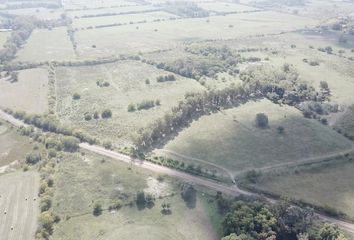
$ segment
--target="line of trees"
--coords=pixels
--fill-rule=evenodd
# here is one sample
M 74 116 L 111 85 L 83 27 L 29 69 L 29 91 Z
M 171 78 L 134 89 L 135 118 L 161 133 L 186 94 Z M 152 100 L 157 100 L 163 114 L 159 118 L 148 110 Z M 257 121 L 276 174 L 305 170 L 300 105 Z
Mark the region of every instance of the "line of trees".
M 10 109 L 5 109 L 5 112 L 13 116 L 17 119 L 22 120 L 26 123 L 34 126 L 46 132 L 51 132 L 68 136 L 74 137 L 78 139 L 82 142 L 87 142 L 91 144 L 99 143 L 97 139 L 92 137 L 88 134 L 80 130 L 75 130 L 68 126 L 61 124 L 59 120 L 55 116 L 51 115 L 47 115 L 43 116 L 35 114 L 28 114 L 24 112 L 20 111 L 15 111 L 15 112 Z
M 297 106 L 302 102 L 311 100 L 314 101 L 322 101 L 323 97 L 311 87 L 305 83 L 298 80 L 298 76 L 291 66 L 285 64 L 279 72 L 272 70 L 269 76 L 266 75 L 266 71 L 255 70 L 249 71 L 241 76 L 243 82 L 243 86 L 233 86 L 220 90 L 213 90 L 201 93 L 192 93 L 186 94 L 185 99 L 179 102 L 177 106 L 172 108 L 170 112 L 147 127 L 139 130 L 134 138 L 134 143 L 138 152 L 143 152 L 155 147 L 170 138 L 179 131 L 190 124 L 194 120 L 204 115 L 214 113 L 222 109 L 234 107 L 244 103 L 252 99 L 256 99 L 266 97 L 275 103 L 279 103 Z

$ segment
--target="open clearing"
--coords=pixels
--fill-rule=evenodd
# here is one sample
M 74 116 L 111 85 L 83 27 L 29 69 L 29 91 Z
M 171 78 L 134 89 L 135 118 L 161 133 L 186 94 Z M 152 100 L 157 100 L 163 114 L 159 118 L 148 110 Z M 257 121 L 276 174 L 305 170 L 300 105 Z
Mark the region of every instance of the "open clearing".
M 0 107 L 5 108 L 10 108 L 16 110 L 25 111 L 29 113 L 38 113 L 38 114 L 46 112 L 48 109 L 48 73 L 47 69 L 41 68 L 34 68 L 36 69 L 31 69 L 19 71 L 18 81 L 12 82 L 4 78 L 0 80 Z
M 93 27 L 112 24 L 118 24 L 127 25 L 138 22 L 144 21 L 148 22 L 159 21 L 163 21 L 167 20 L 171 18 L 175 18 L 178 16 L 161 11 L 156 11 L 154 12 L 150 12 L 135 14 L 120 15 L 101 17 L 82 18 L 74 19 L 73 26 L 75 28 L 80 29 L 89 27 Z
M 27 153 L 31 150 L 32 146 L 27 138 L 19 135 L 16 130 L 12 129 L 6 124 L 3 123 L 0 125 L 0 172 L 5 171 L 8 165 L 14 162 L 18 162 L 24 160 Z M 1 167 L 7 166 L 5 168 L 1 168 Z
M 303 170 L 296 174 L 295 173 L 278 176 L 271 176 L 259 182 L 256 187 L 295 199 L 300 199 L 310 203 L 322 206 L 330 206 L 345 213 L 352 218 L 354 218 L 354 174 L 354 161 L 344 162 L 346 163 L 341 162 L 337 164 L 325 165 L 321 167 L 307 170 Z
M 17 172 L 0 176 L 0 233 L 1 239 L 12 240 L 27 239 L 29 240 L 34 239 L 34 235 L 37 227 L 37 220 L 39 208 L 37 197 L 39 186 L 39 177 L 37 173 L 33 172 Z
M 64 27 L 59 27 L 51 30 L 43 29 L 38 29 L 34 30 L 24 47 L 17 53 L 16 61 L 33 62 L 55 61 L 68 60 L 72 60 L 75 56 L 74 50 L 72 45 L 67 34 L 67 29 Z
M 124 61 L 112 64 L 104 64 L 93 67 L 68 67 L 58 68 L 56 71 L 58 94 L 58 105 L 57 112 L 62 120 L 73 124 L 79 126 L 95 136 L 121 143 L 125 140 L 129 141 L 131 135 L 135 130 L 145 126 L 160 117 L 172 107 L 177 105 L 179 100 L 183 99 L 185 94 L 191 91 L 195 92 L 205 90 L 197 81 L 176 76 L 176 81 L 158 83 L 155 77 L 168 75 L 169 73 L 138 61 Z M 162 101 L 160 105 L 150 109 L 132 112 L 128 112 L 128 105 L 140 103 L 145 100 L 158 100 Z M 102 119 L 86 121 L 84 118 L 85 113 L 93 114 L 96 111 L 100 112 L 107 108 L 112 110 L 113 115 L 111 119 L 104 120 Z M 107 87 L 99 87 L 96 81 L 107 81 L 110 85 Z M 73 100 L 73 93 L 79 93 L 81 96 L 80 100 Z M 150 84 L 145 83 L 146 78 L 150 80 Z
M 226 3 L 216 2 L 201 2 L 203 3 L 198 3 L 198 6 L 204 9 L 209 11 L 221 13 L 226 12 L 241 12 L 258 10 L 257 8 L 251 7 L 244 5 L 231 3 L 225 2 Z
M 3 46 L 7 39 L 7 37 L 11 35 L 11 32 L 0 32 L 0 50 L 3 49 Z
M 132 233 L 140 233 L 135 235 L 134 239 L 149 239 L 153 240 L 176 239 L 202 239 L 213 240 L 217 238 L 203 204 L 198 197 L 196 208 L 188 208 L 180 196 L 176 182 L 164 177 L 163 182 L 159 182 L 156 175 L 135 167 L 129 170 L 128 165 L 107 159 L 103 162 L 101 157 L 87 153 L 84 157 L 70 155 L 58 165 L 59 171 L 55 178 L 57 188 L 53 203 L 54 211 L 60 215 L 62 220 L 56 227 L 53 239 L 91 239 L 99 237 L 108 240 L 119 239 L 126 240 L 131 239 Z M 151 208 L 138 209 L 134 203 L 132 207 L 124 206 L 120 209 L 112 212 L 104 211 L 102 215 L 98 217 L 92 216 L 93 202 L 102 202 L 103 209 L 107 209 L 108 205 L 118 200 L 124 204 L 134 201 L 135 193 L 140 190 L 152 193 L 156 198 L 155 205 Z M 162 202 L 171 203 L 172 215 L 162 215 L 161 210 Z M 193 232 L 189 227 L 193 225 Z M 65 216 L 70 216 L 67 221 Z M 169 195 L 175 193 L 174 197 Z
M 130 6 L 118 7 L 104 8 L 100 8 L 83 10 L 71 11 L 68 12 L 70 17 L 75 18 L 79 18 L 89 16 L 99 15 L 106 14 L 129 14 L 132 12 L 141 12 L 154 10 L 158 10 L 159 8 L 147 5 L 134 5 Z
M 182 132 L 172 141 L 165 146 L 165 149 L 191 157 L 202 159 L 222 166 L 236 172 L 254 168 L 259 168 L 276 164 L 299 161 L 304 158 L 321 155 L 335 151 L 343 150 L 351 148 L 351 142 L 331 129 L 314 120 L 305 119 L 299 111 L 291 107 L 276 105 L 267 100 L 263 100 L 259 102 L 251 102 L 239 107 L 208 116 L 204 116 Z M 270 128 L 266 129 L 259 129 L 254 125 L 254 121 L 256 113 L 265 113 L 269 116 Z M 282 126 L 286 129 L 284 134 L 280 134 L 276 131 L 278 126 Z
M 267 34 L 278 33 L 282 31 L 290 31 L 312 26 L 315 22 L 310 19 L 280 13 L 270 12 L 261 12 L 240 14 L 223 16 L 213 16 L 208 18 L 209 22 L 204 18 L 180 19 L 172 21 L 156 22 L 137 25 L 131 25 L 108 28 L 104 28 L 77 32 L 75 36 L 78 43 L 78 54 L 82 57 L 94 57 L 128 53 L 134 53 L 166 49 L 177 46 L 177 44 L 190 40 L 221 39 L 226 39 L 260 34 L 258 33 Z M 285 18 L 289 19 L 289 21 L 281 21 Z M 97 48 L 91 48 L 94 44 Z
M 39 19 L 43 20 L 47 20 L 60 19 L 62 13 L 64 12 L 61 10 L 50 9 L 42 8 L 21 8 L 23 9 L 18 9 L 6 10 L 0 11 L 1 13 L 5 13 L 9 14 L 27 16 L 35 16 Z
M 99 0 L 89 0 L 91 1 L 83 0 L 65 0 L 64 4 L 64 8 L 69 9 L 81 9 L 100 8 L 108 8 L 114 6 L 119 6 L 123 7 L 124 6 L 132 6 L 137 5 L 133 2 L 135 1 L 114 0 L 107 0 L 103 1 Z

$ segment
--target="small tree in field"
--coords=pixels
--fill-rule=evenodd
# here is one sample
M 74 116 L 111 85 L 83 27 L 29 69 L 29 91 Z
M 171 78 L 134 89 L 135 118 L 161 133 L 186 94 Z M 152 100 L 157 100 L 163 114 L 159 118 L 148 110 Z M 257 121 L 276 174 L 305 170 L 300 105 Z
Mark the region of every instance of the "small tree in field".
M 102 111 L 101 116 L 103 118 L 111 118 L 112 116 L 112 111 L 110 109 L 106 109 Z
M 257 127 L 262 128 L 267 128 L 269 126 L 269 122 L 268 117 L 266 114 L 262 113 L 258 113 L 256 116 L 255 122 Z
M 93 214 L 94 216 L 98 216 L 101 215 L 103 210 L 101 204 L 99 203 L 95 203 L 93 210 Z

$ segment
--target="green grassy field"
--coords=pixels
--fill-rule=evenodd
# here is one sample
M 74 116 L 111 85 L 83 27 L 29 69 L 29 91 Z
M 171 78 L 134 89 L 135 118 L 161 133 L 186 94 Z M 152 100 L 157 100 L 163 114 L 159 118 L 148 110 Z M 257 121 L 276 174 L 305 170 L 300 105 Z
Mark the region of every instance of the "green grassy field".
M 167 20 L 170 18 L 175 18 L 178 16 L 161 11 L 157 11 L 155 12 L 151 12 L 135 14 L 119 15 L 114 16 L 100 17 L 82 18 L 74 19 L 73 26 L 75 28 L 81 29 L 82 28 L 93 27 L 103 25 L 116 24 L 121 23 L 119 24 L 129 25 L 131 21 L 132 22 L 144 21 L 148 22 L 152 22 L 155 20 Z
M 179 188 L 174 180 L 165 177 L 162 183 L 155 179 L 159 176 L 138 168 L 128 169 L 129 165 L 107 159 L 103 161 L 101 157 L 87 154 L 83 156 L 77 154 L 65 156 L 58 166 L 58 172 L 55 178 L 56 191 L 53 204 L 53 210 L 62 217 L 62 221 L 55 227 L 53 239 L 90 239 L 100 237 L 108 240 L 119 239 L 131 239 L 133 233 L 135 239 L 149 239 L 153 240 L 166 239 L 208 239 L 213 240 L 217 238 L 201 199 L 198 197 L 196 207 L 191 209 L 186 206 L 179 193 Z M 109 204 L 118 200 L 123 203 L 134 202 L 135 194 L 139 189 L 152 194 L 156 197 L 155 205 L 151 208 L 138 210 L 136 206 L 125 206 L 118 210 L 111 212 L 105 210 L 101 216 L 96 217 L 92 216 L 93 203 L 97 201 L 101 202 L 104 209 L 107 209 Z M 163 202 L 171 204 L 172 215 L 163 215 L 160 211 Z M 175 196 L 169 196 L 174 192 Z
M 256 10 L 258 9 L 253 7 L 237 4 L 233 3 L 229 3 L 211 2 L 201 2 L 203 3 L 198 3 L 198 6 L 206 10 L 210 11 L 221 12 L 219 13 L 228 12 L 240 12 Z
M 352 143 L 331 129 L 314 120 L 305 119 L 299 111 L 291 107 L 276 105 L 266 100 L 258 102 L 251 102 L 239 107 L 208 116 L 204 116 L 197 121 L 193 123 L 165 146 L 165 149 L 171 151 L 188 156 L 204 160 L 225 167 L 231 171 L 236 173 L 244 170 L 255 168 L 260 168 L 285 163 L 292 163 L 310 157 L 327 154 L 332 152 L 350 148 Z M 256 113 L 265 113 L 269 116 L 270 127 L 267 129 L 260 129 L 255 126 L 254 121 Z M 283 126 L 285 130 L 284 134 L 279 134 L 277 130 L 278 126 Z
M 311 26 L 315 23 L 310 19 L 268 11 L 268 12 L 249 13 L 223 16 L 213 16 L 208 18 L 209 22 L 204 18 L 181 19 L 173 21 L 158 22 L 143 24 L 137 29 L 135 25 L 121 26 L 117 27 L 97 29 L 77 32 L 76 37 L 78 44 L 78 52 L 81 57 L 94 57 L 125 53 L 136 53 L 176 47 L 178 43 L 191 40 L 220 39 L 226 39 L 240 37 L 244 37 L 261 33 L 265 34 L 276 33 L 298 29 L 307 26 Z M 283 21 L 281 20 L 288 17 L 289 21 Z M 91 47 L 96 44 L 96 48 Z
M 42 8 L 23 8 L 21 9 L 6 10 L 0 11 L 0 12 L 5 13 L 16 15 L 29 16 L 34 16 L 39 19 L 43 20 L 47 20 L 60 19 L 62 13 L 64 12 L 61 10 L 50 9 Z
M 0 201 L 1 210 L 0 221 L 1 222 L 0 235 L 2 239 L 12 240 L 25 239 L 29 240 L 34 239 L 34 235 L 38 225 L 37 223 L 39 208 L 39 201 L 37 201 L 39 186 L 39 177 L 38 173 L 31 171 L 27 172 L 17 171 L 17 172 L 5 174 L 0 176 L 0 190 L 1 194 Z
M 93 0 L 89 1 L 85 0 L 68 0 L 64 2 L 64 8 L 69 9 L 83 9 L 90 8 L 88 9 L 95 8 L 108 8 L 114 6 L 132 6 L 136 5 L 134 2 L 121 0 L 107 0 L 103 1 L 99 0 Z
M 319 168 L 315 168 L 301 171 L 296 174 L 288 174 L 266 178 L 258 183 L 257 182 L 257 187 L 268 191 L 295 199 L 300 199 L 310 203 L 322 206 L 330 206 L 345 213 L 352 218 L 354 218 L 354 177 L 353 173 L 354 169 L 354 161 L 346 162 L 341 161 L 337 164 L 325 165 Z
M 32 69 L 23 70 L 19 71 L 18 81 L 14 82 L 11 82 L 5 79 L 0 79 L 0 107 L 5 108 L 10 108 L 14 110 L 18 110 L 25 111 L 29 113 L 39 113 L 37 114 L 45 113 L 48 109 L 48 73 L 47 69 L 43 68 L 36 68 Z
M 94 67 L 73 67 L 57 68 L 56 74 L 58 93 L 58 107 L 57 111 L 60 118 L 65 121 L 81 127 L 92 134 L 103 139 L 109 139 L 116 143 L 123 144 L 127 141 L 129 142 L 131 134 L 141 127 L 146 126 L 153 121 L 161 117 L 181 100 L 184 98 L 185 93 L 193 91 L 201 91 L 205 89 L 197 81 L 176 76 L 177 81 L 158 83 L 155 78 L 160 75 L 164 76 L 170 73 L 158 69 L 152 66 L 136 61 L 124 61 L 113 64 L 98 65 Z M 128 105 L 140 103 L 144 100 L 158 100 L 162 101 L 160 105 L 150 109 L 132 112 L 128 112 Z M 106 108 L 112 109 L 113 115 L 111 119 L 103 120 L 104 119 L 84 121 L 84 114 L 87 113 L 93 114 L 95 110 L 100 112 Z M 111 85 L 108 87 L 100 87 L 95 83 L 98 81 L 106 81 Z M 73 100 L 73 93 L 78 93 L 82 96 L 80 100 Z M 145 83 L 146 79 L 150 79 L 150 84 Z
M 0 49 L 3 49 L 3 46 L 7 39 L 7 37 L 11 35 L 11 32 L 0 32 Z
M 86 15 L 96 15 L 110 13 L 116 14 L 121 13 L 128 13 L 134 11 L 142 11 L 158 9 L 159 8 L 148 5 L 137 5 L 131 4 L 131 5 L 120 7 L 99 8 L 86 9 L 82 10 L 69 11 L 68 14 L 73 18 L 79 18 Z M 113 6 L 115 6 L 114 2 L 113 4 L 112 2 Z M 118 4 L 119 7 L 119 1 L 117 4 Z M 84 5 L 87 6 L 87 4 Z
M 10 125 L 1 122 L 0 129 L 0 174 L 6 171 L 10 168 L 15 167 L 19 162 L 24 160 L 27 153 L 32 149 L 32 145 L 28 139 L 18 134 L 15 129 L 12 129 Z M 10 166 L 8 165 L 12 163 L 16 165 Z
M 39 62 L 57 60 L 55 61 L 68 60 L 72 60 L 75 56 L 74 50 L 72 45 L 67 34 L 67 29 L 64 27 L 59 27 L 51 30 L 42 29 L 38 29 L 34 30 L 27 42 L 22 49 L 18 52 L 15 60 L 19 61 L 30 62 Z

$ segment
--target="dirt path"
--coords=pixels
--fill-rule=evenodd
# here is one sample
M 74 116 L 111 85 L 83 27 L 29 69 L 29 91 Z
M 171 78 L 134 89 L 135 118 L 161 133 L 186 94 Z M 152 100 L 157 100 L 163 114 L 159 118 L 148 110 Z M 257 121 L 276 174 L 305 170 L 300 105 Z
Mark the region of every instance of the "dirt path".
M 134 159 L 126 155 L 111 151 L 98 146 L 83 143 L 79 145 L 81 148 L 100 155 L 104 156 L 133 165 L 139 167 L 147 169 L 161 174 L 165 174 L 174 177 L 199 185 L 206 187 L 213 190 L 222 192 L 227 195 L 234 196 L 246 195 L 251 196 L 261 196 L 258 194 L 247 191 L 239 189 L 236 185 L 228 186 L 224 184 L 185 173 L 145 161 Z M 341 228 L 351 233 L 354 233 L 354 224 L 352 223 L 325 216 L 321 214 L 315 214 L 322 220 L 328 222 L 333 223 L 337 225 Z M 275 203 L 277 200 L 269 198 L 265 198 L 271 203 Z
M 185 181 L 191 182 L 198 185 L 206 187 L 213 190 L 222 192 L 227 195 L 234 196 L 246 195 L 251 196 L 261 196 L 258 194 L 247 191 L 239 189 L 236 184 L 229 186 L 221 183 L 196 176 L 192 175 L 162 166 L 153 163 L 132 158 L 126 155 L 109 150 L 99 146 L 94 145 L 90 145 L 86 143 L 81 143 L 80 148 L 97 154 L 130 164 L 139 167 L 147 169 L 154 172 L 167 175 L 181 179 Z M 354 233 L 354 224 L 352 223 L 332 218 L 320 214 L 316 214 L 321 220 L 336 224 L 341 228 L 351 233 Z M 0 110 L 0 117 L 6 120 L 16 126 L 27 126 L 27 125 L 11 116 Z M 266 198 L 269 202 L 273 203 L 277 201 L 276 199 Z M 353 147 L 346 151 L 353 151 L 354 149 Z M 346 150 L 339 153 L 341 154 L 345 154 Z M 329 157 L 334 154 L 329 154 L 325 156 Z M 315 158 L 323 158 L 323 156 Z M 0 223 L 2 222 L 0 218 Z

